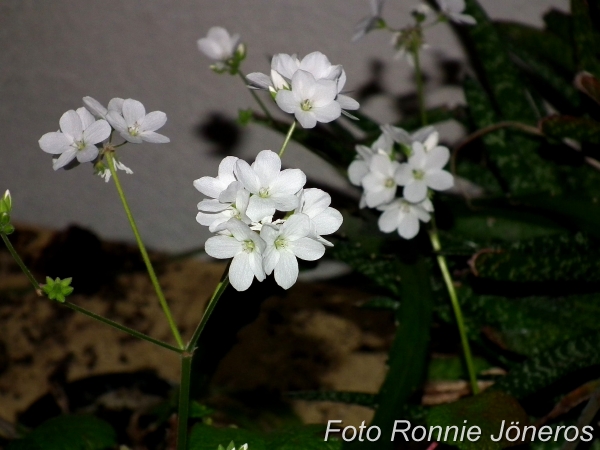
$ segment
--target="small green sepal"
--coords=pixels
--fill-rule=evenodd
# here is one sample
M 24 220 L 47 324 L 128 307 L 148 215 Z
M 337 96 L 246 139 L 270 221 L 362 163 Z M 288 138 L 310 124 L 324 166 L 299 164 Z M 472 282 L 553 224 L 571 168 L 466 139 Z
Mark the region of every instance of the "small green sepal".
M 12 209 L 12 199 L 9 190 L 6 190 L 6 191 L 0 200 L 0 213 L 6 213 L 10 214 L 10 213 Z
M 46 284 L 42 288 L 43 292 L 47 295 L 49 299 L 57 301 L 63 304 L 66 300 L 66 297 L 73 292 L 73 287 L 70 286 L 72 279 L 71 277 L 62 280 L 57 277 L 54 281 L 51 277 L 46 277 Z

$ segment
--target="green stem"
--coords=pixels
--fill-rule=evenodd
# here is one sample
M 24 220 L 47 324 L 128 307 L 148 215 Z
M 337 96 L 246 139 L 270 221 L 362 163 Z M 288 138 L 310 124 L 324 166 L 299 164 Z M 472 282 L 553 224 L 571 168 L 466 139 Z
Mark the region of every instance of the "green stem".
M 171 313 L 146 250 L 134 219 L 128 204 L 119 180 L 117 172 L 114 166 L 114 157 L 111 152 L 107 152 L 106 156 L 108 161 L 109 169 L 115 182 L 116 187 L 132 229 L 152 283 L 154 287 L 161 306 L 166 317 L 172 332 L 179 347 L 183 350 L 184 346 L 183 341 Z
M 287 146 L 291 138 L 296 126 L 296 121 L 294 120 L 289 129 L 285 139 L 279 152 L 279 154 L 280 158 L 281 158 L 286 149 Z
M 445 284 L 450 297 L 456 320 L 461 340 L 464 357 L 466 364 L 473 394 L 478 394 L 479 390 L 470 347 L 458 298 L 451 275 L 448 268 L 445 256 L 439 253 L 441 250 L 441 245 L 436 227 L 433 221 L 429 234 L 433 249 L 437 254 L 436 258 L 440 269 L 442 273 Z
M 10 241 L 6 235 L 2 232 L 1 237 L 10 253 L 21 269 L 33 286 L 37 294 L 41 297 L 42 293 L 41 288 L 39 284 L 22 260 L 12 245 Z
M 187 345 L 182 355 L 181 378 L 179 397 L 177 443 L 177 450 L 187 450 L 188 425 L 190 394 L 192 358 L 195 350 L 197 342 L 221 296 L 229 284 L 229 279 L 226 274 L 218 284 L 215 289 L 200 322 Z
M 248 88 L 252 96 L 268 119 L 272 124 L 273 120 L 273 119 L 269 111 L 258 95 L 254 89 Z M 247 86 L 247 81 L 245 75 L 242 71 L 238 69 L 237 73 L 238 73 L 245 85 Z
M 417 85 L 418 99 L 420 113 L 422 126 L 427 125 L 427 117 L 425 105 L 424 94 L 424 88 L 423 77 L 420 62 L 420 53 L 418 49 L 413 52 L 415 67 L 415 73 Z
M 156 339 L 115 322 L 111 320 L 96 314 L 86 309 L 67 301 L 61 304 L 67 307 L 103 323 L 137 338 L 144 340 L 159 346 L 173 351 L 178 353 L 182 353 L 182 350 Z M 20 257 L 5 234 L 1 234 L 2 238 L 10 253 L 29 280 L 39 296 L 43 296 L 41 286 L 33 276 Z

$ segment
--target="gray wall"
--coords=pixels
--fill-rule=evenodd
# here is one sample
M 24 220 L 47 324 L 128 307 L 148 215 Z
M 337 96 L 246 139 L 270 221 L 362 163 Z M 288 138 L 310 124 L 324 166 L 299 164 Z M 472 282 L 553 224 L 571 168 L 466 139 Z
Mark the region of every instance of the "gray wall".
M 58 130 L 58 120 L 64 111 L 82 106 L 81 97 L 89 95 L 106 104 L 111 97 L 136 98 L 150 110 L 166 111 L 168 122 L 161 131 L 172 139 L 170 145 L 127 145 L 120 153 L 122 159 L 136 174 L 121 177 L 143 236 L 151 247 L 172 250 L 183 250 L 202 245 L 209 233 L 195 222 L 196 204 L 203 197 L 192 187 L 192 180 L 205 175 L 215 176 L 222 154 L 215 150 L 215 145 L 198 133 L 198 128 L 215 113 L 234 119 L 238 109 L 252 106 L 252 99 L 238 78 L 211 73 L 208 60 L 196 50 L 196 40 L 215 24 L 241 34 L 249 53 L 243 67 L 246 72 L 269 70 L 268 55 L 280 52 L 304 54 L 319 49 L 335 63 L 343 64 L 348 75 L 347 89 L 358 89 L 368 78 L 371 57 L 384 61 L 383 86 L 396 95 L 412 91 L 411 71 L 405 63 L 393 61 L 387 33 L 375 33 L 354 44 L 350 42 L 354 24 L 368 13 L 367 0 L 0 0 L 0 189 L 10 188 L 14 201 L 14 221 L 59 228 L 73 222 L 91 228 L 106 238 L 133 240 L 113 185 L 93 176 L 90 164 L 68 171 L 52 171 L 51 157 L 40 150 L 37 141 L 46 132 Z M 457 88 L 435 87 L 441 81 L 435 62 L 443 58 L 463 59 L 459 45 L 447 26 L 442 24 L 427 34 L 431 47 L 424 61 L 431 77 L 429 91 L 431 104 L 462 101 Z M 569 0 L 480 0 L 492 17 L 541 24 L 540 14 L 553 6 L 566 10 Z M 348 183 L 302 148 L 292 147 L 283 159 L 286 166 L 303 168 L 311 178 L 343 189 Z M 230 152 L 251 159 L 263 148 L 278 149 L 282 137 L 253 125 L 243 130 L 238 143 Z M 366 102 L 363 111 L 384 122 L 399 118 L 389 97 L 379 95 Z M 413 0 L 389 0 L 383 13 L 390 26 L 406 23 Z

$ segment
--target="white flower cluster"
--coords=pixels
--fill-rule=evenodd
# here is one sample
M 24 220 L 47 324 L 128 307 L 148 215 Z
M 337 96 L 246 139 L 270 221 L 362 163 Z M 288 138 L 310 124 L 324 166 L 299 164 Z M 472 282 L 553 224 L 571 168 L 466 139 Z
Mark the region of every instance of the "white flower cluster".
M 170 138 L 154 132 L 165 124 L 167 119 L 165 113 L 157 111 L 146 114 L 143 104 L 136 100 L 130 99 L 113 98 L 109 103 L 107 108 L 91 97 L 84 97 L 83 101 L 86 107 L 68 111 L 63 114 L 59 121 L 60 131 L 45 133 L 39 140 L 39 144 L 42 150 L 53 155 L 61 155 L 54 158 L 52 167 L 57 170 L 65 166 L 75 159 L 80 163 L 98 161 L 103 158 L 97 145 L 110 137 L 114 128 L 124 140 L 131 143 L 140 143 L 144 141 L 152 143 L 168 143 Z M 97 173 L 108 182 L 111 173 L 103 166 Z M 116 160 L 115 167 L 129 173 L 134 173 L 120 162 Z
M 342 224 L 342 215 L 330 206 L 331 196 L 320 189 L 303 189 L 307 176 L 299 169 L 281 169 L 281 158 L 271 150 L 262 150 L 252 165 L 236 157 L 228 156 L 220 163 L 217 177 L 203 177 L 194 181 L 195 188 L 207 197 L 198 204 L 197 221 L 217 234 L 206 241 L 205 250 L 210 256 L 221 259 L 233 258 L 229 271 L 230 282 L 236 290 L 241 291 L 248 289 L 254 278 L 262 282 L 268 274 L 274 273 L 275 280 L 283 289 L 288 289 L 296 282 L 298 275 L 298 258 L 312 262 L 322 257 L 326 246 L 333 245 L 322 237 L 335 232 Z
M 353 118 L 346 110 L 355 110 L 360 107 L 357 101 L 341 93 L 346 81 L 346 75 L 342 65 L 333 65 L 323 53 L 317 51 L 309 54 L 300 60 L 296 55 L 277 54 L 272 58 L 270 75 L 256 72 L 248 75 L 247 79 L 251 84 L 249 88 L 269 90 L 273 96 L 278 106 L 286 113 L 293 114 L 303 128 L 313 128 L 317 122 L 328 123 L 338 118 L 342 113 Z
M 349 179 L 354 185 L 361 186 L 364 190 L 360 203 L 361 208 L 366 206 L 383 211 L 378 221 L 380 230 L 387 233 L 397 230 L 400 236 L 406 239 L 410 239 L 416 236 L 420 228 L 419 221 L 426 222 L 430 220 L 433 206 L 429 198 L 429 190 L 441 191 L 451 188 L 454 184 L 453 176 L 442 168 L 449 162 L 450 154 L 448 148 L 438 145 L 439 135 L 433 127 L 425 127 L 412 134 L 408 134 L 405 130 L 384 124 L 380 137 L 369 147 L 357 144 L 358 158 L 348 167 Z M 401 198 L 396 198 L 397 187 L 403 187 Z M 398 157 L 404 157 L 406 161 L 400 162 Z
M 244 58 L 245 54 L 245 47 L 240 41 L 240 35 L 236 34 L 230 35 L 228 31 L 222 27 L 216 26 L 209 29 L 207 36 L 197 41 L 198 49 L 208 57 L 213 60 L 217 61 L 211 68 L 218 72 L 225 71 L 228 67 L 237 65 L 240 60 Z

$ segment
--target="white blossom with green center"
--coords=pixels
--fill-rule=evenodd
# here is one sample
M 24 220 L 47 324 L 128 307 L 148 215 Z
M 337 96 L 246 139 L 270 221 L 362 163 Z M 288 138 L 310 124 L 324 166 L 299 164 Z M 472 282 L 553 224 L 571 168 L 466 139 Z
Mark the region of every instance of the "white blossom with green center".
M 343 218 L 340 212 L 330 206 L 331 202 L 331 196 L 327 193 L 320 189 L 314 188 L 304 189 L 298 194 L 300 201 L 299 207 L 295 211 L 296 214 L 301 213 L 306 215 L 310 221 L 310 231 L 308 236 L 327 246 L 334 246 L 321 236 L 328 235 L 337 231 L 343 222 Z
M 42 150 L 48 153 L 61 156 L 53 160 L 53 166 L 54 170 L 64 167 L 76 158 L 81 163 L 93 161 L 98 156 L 99 151 L 96 145 L 109 137 L 111 130 L 109 123 L 105 119 L 96 120 L 88 110 L 82 107 L 77 110 L 70 110 L 64 113 L 59 121 L 60 131 L 47 133 L 40 138 L 39 143 Z
M 141 143 L 144 141 L 152 143 L 166 143 L 171 142 L 169 138 L 161 134 L 154 132 L 165 124 L 167 119 L 166 114 L 160 111 L 154 111 L 147 114 L 142 103 L 136 100 L 130 99 L 125 99 L 122 105 L 122 114 L 115 110 L 109 110 L 105 117 L 126 141 L 133 143 Z
M 375 207 L 389 202 L 395 197 L 397 186 L 395 179 L 395 175 L 400 165 L 397 161 L 392 161 L 388 155 L 378 153 L 372 157 L 369 166 L 369 171 L 362 180 L 362 184 L 365 194 L 365 202 L 368 207 Z
M 387 233 L 397 231 L 400 236 L 406 239 L 411 239 L 417 235 L 420 227 L 420 221 L 425 222 L 429 222 L 431 218 L 430 212 L 433 212 L 433 206 L 429 198 L 419 203 L 411 203 L 403 199 L 397 199 L 392 202 L 376 208 L 383 212 L 378 220 L 378 225 L 380 230 Z

